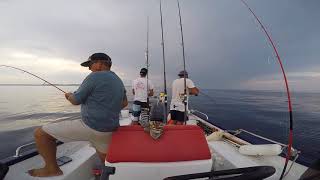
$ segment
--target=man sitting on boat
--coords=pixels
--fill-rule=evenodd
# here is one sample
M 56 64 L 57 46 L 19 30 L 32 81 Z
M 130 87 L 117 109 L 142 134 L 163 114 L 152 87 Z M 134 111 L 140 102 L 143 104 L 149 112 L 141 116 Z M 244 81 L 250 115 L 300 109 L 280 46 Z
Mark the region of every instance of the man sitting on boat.
M 148 101 L 147 101 L 149 96 L 153 96 L 154 92 L 153 91 L 154 88 L 152 82 L 146 78 L 148 71 L 146 68 L 142 68 L 140 71 L 140 77 L 136 79 L 132 82 L 132 92 L 134 96 L 134 101 L 132 107 L 133 111 L 132 115 L 133 114 L 132 124 L 134 125 L 138 125 L 139 124 L 139 120 L 142 108 L 148 109 L 149 107 Z
M 128 104 L 126 94 L 125 88 L 122 81 L 115 73 L 110 70 L 112 63 L 111 58 L 107 55 L 103 53 L 95 53 L 89 57 L 88 61 L 81 64 L 81 65 L 89 68 L 92 72 L 87 76 L 78 89 L 78 90 L 73 93 L 66 93 L 64 97 L 74 105 L 78 105 L 81 104 L 81 119 L 51 123 L 36 129 L 34 134 L 37 147 L 39 153 L 43 158 L 45 162 L 45 166 L 43 168 L 30 170 L 29 173 L 32 176 L 44 177 L 61 175 L 63 174 L 56 161 L 56 140 L 59 140 L 63 142 L 78 141 L 91 141 L 103 163 L 105 158 L 108 144 L 111 138 L 112 131 L 115 131 L 119 126 L 119 116 L 120 110 Z
M 170 109 L 171 121 L 169 121 L 169 124 L 180 124 L 178 125 L 184 124 L 187 119 L 186 117 L 185 119 L 185 108 L 188 112 L 188 96 L 191 95 L 198 95 L 199 91 L 199 90 L 194 84 L 192 80 L 188 79 L 188 75 L 187 71 L 182 71 L 178 74 L 179 78 L 173 81 L 172 86 L 172 98 L 170 106 Z M 186 89 L 186 94 L 184 93 L 185 87 Z M 185 80 L 186 81 L 186 88 L 185 86 Z M 183 102 L 186 101 L 186 104 Z

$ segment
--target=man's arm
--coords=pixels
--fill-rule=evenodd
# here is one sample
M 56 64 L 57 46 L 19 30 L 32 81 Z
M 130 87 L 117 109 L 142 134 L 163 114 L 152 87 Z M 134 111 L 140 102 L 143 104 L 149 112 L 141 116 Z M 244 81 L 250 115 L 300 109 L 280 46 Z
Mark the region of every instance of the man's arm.
M 125 108 L 128 104 L 128 102 L 126 94 L 125 93 L 122 103 L 122 109 Z
M 65 93 L 65 97 L 71 104 L 75 105 L 79 105 L 81 103 L 78 103 L 72 93 L 68 92 L 70 93 Z
M 153 96 L 154 94 L 154 93 L 153 89 L 150 89 L 149 92 L 148 96 Z
M 196 97 L 199 93 L 199 89 L 196 87 L 192 88 L 189 88 L 189 94 L 192 95 L 196 95 Z
M 148 96 L 153 96 L 154 94 L 154 85 L 153 84 L 149 79 L 148 83 L 149 81 L 149 89 Z
M 136 80 L 132 81 L 132 94 L 135 95 L 135 89 L 134 91 L 135 85 L 135 81 Z
M 195 95 L 196 97 L 199 93 L 199 90 L 194 84 L 192 80 L 188 79 L 187 80 L 187 84 L 188 90 L 190 95 Z

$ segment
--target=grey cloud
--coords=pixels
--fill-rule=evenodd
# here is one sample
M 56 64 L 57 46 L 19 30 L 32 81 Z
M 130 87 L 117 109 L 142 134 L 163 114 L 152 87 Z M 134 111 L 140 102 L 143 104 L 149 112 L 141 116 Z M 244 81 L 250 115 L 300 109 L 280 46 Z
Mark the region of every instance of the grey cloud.
M 86 59 L 91 53 L 98 51 L 107 52 L 112 58 L 115 66 L 127 74 L 125 82 L 130 82 L 130 78 L 136 77 L 140 68 L 145 66 L 146 24 L 147 15 L 150 19 L 150 75 L 162 83 L 159 79 L 162 75 L 162 63 L 159 8 L 157 0 L 88 1 L 43 1 L 37 0 L 25 1 L 5 1 L 0 3 L 0 20 L 1 24 L 0 35 L 0 48 L 14 49 L 44 57 L 57 57 L 74 60 L 79 63 Z M 271 74 L 279 73 L 279 66 L 265 36 L 246 7 L 242 5 L 240 1 L 228 0 L 204 0 L 200 1 L 192 0 L 182 0 L 181 3 L 187 63 L 187 69 L 196 83 L 203 88 L 238 88 L 244 82 L 255 77 L 264 77 Z M 320 4 L 317 0 L 302 1 L 294 0 L 276 1 L 278 0 L 260 1 L 247 1 L 264 23 L 277 45 L 285 67 L 288 72 L 298 72 L 301 68 L 306 69 L 319 65 L 319 53 L 318 49 L 320 25 L 316 22 L 320 15 L 318 8 Z M 182 57 L 181 42 L 176 1 L 163 0 L 164 28 L 168 84 L 176 77 L 177 72 L 182 69 Z M 63 76 L 68 77 L 68 73 L 54 77 L 64 82 Z M 76 79 L 76 75 L 70 74 L 71 79 Z M 75 81 L 79 82 L 81 78 Z

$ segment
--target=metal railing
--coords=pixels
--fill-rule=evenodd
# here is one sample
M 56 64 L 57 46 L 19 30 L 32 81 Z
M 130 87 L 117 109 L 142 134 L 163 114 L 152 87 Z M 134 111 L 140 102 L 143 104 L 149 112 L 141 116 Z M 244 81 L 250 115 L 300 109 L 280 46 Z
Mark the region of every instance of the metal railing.
M 32 148 L 26 149 L 28 147 L 32 147 L 32 145 L 35 145 L 35 142 L 31 142 L 20 146 L 16 149 L 15 155 L 0 160 L 0 163 L 4 164 L 8 166 L 10 166 L 25 160 L 33 157 L 37 155 L 38 155 L 37 149 L 36 148 Z M 57 145 L 58 146 L 62 144 L 64 143 L 60 141 L 56 141 Z M 24 151 L 22 150 L 27 149 Z
M 28 143 L 20 146 L 16 149 L 16 152 L 14 156 L 12 157 L 20 157 L 21 155 L 21 150 L 27 147 L 29 147 L 36 144 L 34 143 L 36 142 L 30 142 L 32 143 Z
M 266 141 L 272 143 L 280 145 L 282 148 L 283 153 L 285 149 L 289 147 L 287 146 L 289 145 L 281 143 L 277 141 L 267 138 L 249 131 L 243 129 L 240 129 L 236 130 L 223 130 L 230 133 L 235 136 L 240 135 L 238 134 L 244 133 L 248 134 Z M 205 118 L 206 119 L 199 117 L 200 118 L 205 121 L 205 122 L 213 125 L 212 123 L 208 121 L 209 119 L 208 115 L 204 113 L 197 110 L 192 109 L 191 111 L 190 109 L 190 113 L 195 115 L 198 116 L 197 114 L 200 114 L 204 116 Z M 291 148 L 292 153 L 291 156 L 294 157 L 298 156 L 298 155 L 302 152 L 292 147 Z
M 196 115 L 196 113 L 198 113 L 204 116 L 205 116 L 206 119 L 203 120 L 208 121 L 209 119 L 208 115 L 202 112 L 197 110 L 192 109 L 191 108 L 190 113 Z
M 272 143 L 277 144 L 283 147 L 283 149 L 281 150 L 283 150 L 289 146 L 286 144 L 281 143 L 277 141 L 275 141 L 271 139 L 264 137 L 249 131 L 243 129 L 239 129 L 234 131 L 228 130 L 225 131 L 230 132 L 234 132 L 233 136 L 234 134 L 235 136 L 241 134 L 243 132 L 253 136 L 264 140 Z M 301 153 L 300 151 L 293 148 L 291 148 L 292 154 L 293 157 L 297 156 L 296 155 Z

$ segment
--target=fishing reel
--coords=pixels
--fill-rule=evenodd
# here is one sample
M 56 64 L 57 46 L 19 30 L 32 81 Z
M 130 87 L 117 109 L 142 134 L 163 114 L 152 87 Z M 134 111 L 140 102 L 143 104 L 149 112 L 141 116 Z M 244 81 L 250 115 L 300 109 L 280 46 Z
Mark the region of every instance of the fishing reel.
M 186 104 L 187 103 L 188 95 L 184 93 L 183 94 L 179 94 L 179 97 L 182 103 Z
M 295 160 L 293 161 L 297 161 L 296 160 L 299 156 L 301 152 L 301 151 L 298 150 L 293 148 L 294 147 L 291 147 L 291 150 L 290 157 Z M 285 156 L 289 155 L 288 154 L 288 146 L 284 146 L 282 149 L 282 154 Z
M 167 103 L 167 94 L 163 92 L 161 92 L 159 96 L 159 102 L 166 103 Z

